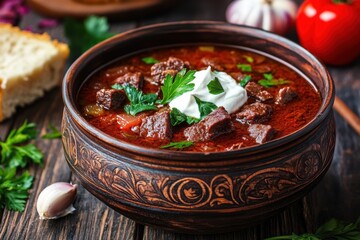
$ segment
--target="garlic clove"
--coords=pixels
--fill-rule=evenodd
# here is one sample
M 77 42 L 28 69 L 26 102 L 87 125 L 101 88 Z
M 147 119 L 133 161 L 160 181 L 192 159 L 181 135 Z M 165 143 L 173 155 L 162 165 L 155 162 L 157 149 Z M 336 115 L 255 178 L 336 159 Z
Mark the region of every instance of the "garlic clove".
M 37 204 L 37 209 L 40 219 L 56 219 L 62 217 L 75 211 L 75 209 L 72 204 L 76 196 L 77 190 L 77 185 L 64 182 L 59 182 L 52 184 L 42 190 L 38 197 Z

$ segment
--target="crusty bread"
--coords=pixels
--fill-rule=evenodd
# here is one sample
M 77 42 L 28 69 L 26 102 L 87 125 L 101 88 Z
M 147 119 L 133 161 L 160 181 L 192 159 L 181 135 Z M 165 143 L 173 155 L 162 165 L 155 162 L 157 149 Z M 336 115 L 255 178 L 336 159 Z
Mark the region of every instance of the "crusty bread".
M 43 96 L 44 92 L 60 84 L 63 74 L 65 63 L 69 53 L 69 49 L 67 45 L 50 39 L 49 35 L 45 34 L 36 34 L 18 29 L 7 24 L 0 24 L 0 121 L 9 117 L 14 113 L 17 106 L 23 106 L 30 103 L 39 97 Z

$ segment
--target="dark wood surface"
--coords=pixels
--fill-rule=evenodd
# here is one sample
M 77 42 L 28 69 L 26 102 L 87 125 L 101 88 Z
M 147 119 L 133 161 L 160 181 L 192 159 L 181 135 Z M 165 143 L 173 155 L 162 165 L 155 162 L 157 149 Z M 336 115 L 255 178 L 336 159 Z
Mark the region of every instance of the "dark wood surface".
M 30 172 L 35 178 L 26 207 L 23 213 L 0 210 L 0 239 L 142 239 L 146 240 L 177 239 L 217 239 L 221 240 L 240 239 L 261 239 L 271 236 L 312 231 L 329 218 L 333 217 L 350 221 L 354 221 L 360 214 L 360 137 L 339 115 L 335 113 L 337 128 L 337 141 L 333 163 L 325 177 L 314 190 L 301 200 L 286 209 L 277 215 L 250 228 L 244 229 L 234 229 L 235 232 L 212 235 L 188 235 L 168 232 L 150 227 L 139 225 L 109 208 L 86 191 L 83 187 L 79 186 L 77 199 L 74 204 L 77 211 L 73 214 L 57 220 L 45 221 L 39 220 L 36 210 L 36 203 L 37 197 L 41 190 L 53 182 L 64 181 L 78 183 L 77 179 L 73 176 L 64 159 L 61 140 L 46 140 L 38 139 L 35 143 L 45 154 L 44 167 L 30 166 Z M 154 16 L 135 21 L 111 22 L 112 32 L 120 32 L 140 26 L 161 22 L 198 19 L 205 20 L 225 20 L 224 11 L 230 0 L 184 0 L 177 3 L 174 7 Z M 29 106 L 18 109 L 17 114 L 10 119 L 0 124 L 0 139 L 4 139 L 12 128 L 17 127 L 23 123 L 25 119 L 36 123 L 41 134 L 45 133 L 47 126 L 51 123 L 59 128 L 63 107 L 60 88 L 56 88 Z M 335 82 L 337 95 L 356 113 L 360 115 L 360 60 L 349 66 L 340 68 L 328 67 Z M 43 17 L 31 11 L 21 22 L 21 27 L 34 26 Z M 60 26 L 47 30 L 52 36 L 62 41 L 66 41 L 61 23 Z M 287 36 L 296 42 L 294 31 Z

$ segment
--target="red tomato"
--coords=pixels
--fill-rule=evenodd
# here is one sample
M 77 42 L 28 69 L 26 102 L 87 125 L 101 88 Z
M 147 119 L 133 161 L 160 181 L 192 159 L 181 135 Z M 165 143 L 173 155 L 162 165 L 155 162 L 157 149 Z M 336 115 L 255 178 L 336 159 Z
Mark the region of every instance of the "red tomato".
M 301 45 L 320 59 L 325 63 L 332 65 L 343 65 L 348 64 L 355 60 L 360 54 L 360 0 L 306 0 L 299 9 L 296 24 L 298 34 Z

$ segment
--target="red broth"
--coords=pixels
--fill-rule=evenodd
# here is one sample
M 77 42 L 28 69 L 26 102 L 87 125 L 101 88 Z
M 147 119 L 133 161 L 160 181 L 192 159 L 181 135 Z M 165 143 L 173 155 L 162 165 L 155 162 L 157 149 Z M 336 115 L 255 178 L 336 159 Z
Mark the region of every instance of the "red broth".
M 317 90 L 306 80 L 294 70 L 272 59 L 256 53 L 242 49 L 218 46 L 188 46 L 186 47 L 176 47 L 147 51 L 121 60 L 96 72 L 84 83 L 79 92 L 77 100 L 79 109 L 84 118 L 92 125 L 109 135 L 121 140 L 144 147 L 159 148 L 171 142 L 185 141 L 184 130 L 189 126 L 185 123 L 172 128 L 173 135 L 171 140 L 164 140 L 146 137 L 140 137 L 137 132 L 130 129 L 122 129 L 124 122 L 130 122 L 132 126 L 138 127 L 144 117 L 154 114 L 154 111 L 145 111 L 134 117 L 127 115 L 122 107 L 114 110 L 103 109 L 96 104 L 96 94 L 101 88 L 110 89 L 114 84 L 116 79 L 128 72 L 141 72 L 144 77 L 142 92 L 147 93 L 161 93 L 161 85 L 157 85 L 152 82 L 151 70 L 152 64 L 146 64 L 142 59 L 146 57 L 151 57 L 159 61 L 166 61 L 170 57 L 175 57 L 190 63 L 191 69 L 200 70 L 208 68 L 208 62 L 204 63 L 204 58 L 208 59 L 223 71 L 231 75 L 238 81 L 246 75 L 251 75 L 251 82 L 255 83 L 264 78 L 264 73 L 271 73 L 275 79 L 283 79 L 290 80 L 287 84 L 263 88 L 274 96 L 273 100 L 265 101 L 272 109 L 271 118 L 261 124 L 270 125 L 276 132 L 271 140 L 288 135 L 301 128 L 314 118 L 321 106 L 321 97 Z M 235 130 L 230 133 L 224 134 L 207 141 L 196 142 L 183 150 L 200 152 L 215 151 L 226 151 L 256 145 L 255 138 L 249 135 L 249 123 L 236 120 L 236 113 L 232 113 L 231 117 Z M 296 91 L 297 97 L 285 104 L 276 104 L 275 99 L 280 89 L 285 87 L 290 87 Z M 245 72 L 236 65 L 247 64 L 252 68 L 250 72 Z M 256 102 L 257 98 L 249 97 L 246 105 Z

